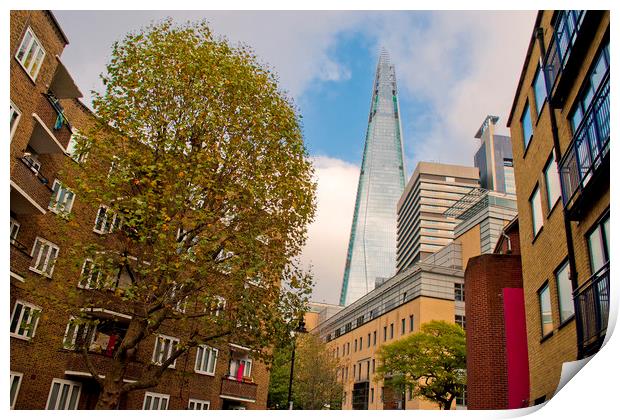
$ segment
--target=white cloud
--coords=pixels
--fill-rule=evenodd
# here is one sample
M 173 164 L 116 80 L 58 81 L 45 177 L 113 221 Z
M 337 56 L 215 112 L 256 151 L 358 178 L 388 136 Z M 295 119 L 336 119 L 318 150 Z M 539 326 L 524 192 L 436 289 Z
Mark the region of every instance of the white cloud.
M 389 15 L 378 15 L 372 31 L 378 45 L 386 45 L 395 64 L 401 99 L 406 96 L 425 104 L 429 109 L 429 113 L 415 115 L 403 113 L 402 117 L 405 128 L 405 148 L 410 170 L 414 169 L 411 164 L 421 160 L 429 160 L 472 165 L 476 142 L 473 137 L 486 115 L 491 114 L 500 116 L 499 131 L 508 134 L 508 130 L 505 126 L 535 19 L 535 12 L 525 11 L 498 12 L 435 12 L 426 14 L 422 20 L 416 15 L 393 16 Z
M 337 303 L 339 298 L 354 207 L 359 173 L 359 167 L 338 159 L 322 156 L 317 156 L 312 158 L 314 164 L 316 179 L 318 183 L 317 194 L 317 211 L 315 220 L 308 228 L 308 241 L 302 253 L 302 263 L 307 266 L 312 264 L 312 269 L 316 283 L 313 295 L 313 300 L 318 302 Z

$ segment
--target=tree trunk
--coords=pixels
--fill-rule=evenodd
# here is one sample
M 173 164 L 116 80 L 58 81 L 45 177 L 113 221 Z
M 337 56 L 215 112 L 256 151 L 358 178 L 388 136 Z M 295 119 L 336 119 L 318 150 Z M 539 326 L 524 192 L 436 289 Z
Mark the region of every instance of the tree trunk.
M 118 380 L 111 378 L 106 377 L 101 388 L 95 409 L 99 410 L 103 410 L 118 409 L 120 402 L 122 394 L 121 390 L 122 390 L 123 383 L 122 379 Z

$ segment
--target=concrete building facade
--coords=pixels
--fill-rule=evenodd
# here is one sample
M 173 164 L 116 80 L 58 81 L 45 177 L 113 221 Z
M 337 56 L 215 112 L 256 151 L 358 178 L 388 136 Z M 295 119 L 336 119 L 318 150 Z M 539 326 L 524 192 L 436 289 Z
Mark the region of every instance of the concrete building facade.
M 474 166 L 478 168 L 480 172 L 480 184 L 483 189 L 498 191 L 502 193 L 515 194 L 516 190 L 514 180 L 514 174 L 512 152 L 512 147 L 510 137 L 496 134 L 496 124 L 500 118 L 489 115 L 485 119 L 474 137 L 480 140 L 480 146 L 474 157 Z
M 320 324 L 315 330 L 324 340 L 333 354 L 341 363 L 339 375 L 344 387 L 342 409 L 436 409 L 437 405 L 418 398 L 412 398 L 409 392 L 399 392 L 382 381 L 376 380 L 374 376 L 378 361 L 376 353 L 380 347 L 420 331 L 420 325 L 435 319 L 453 323 L 457 315 L 464 317 L 464 302 L 455 302 L 455 289 L 462 290 L 463 272 L 461 268 L 461 254 L 459 245 L 451 244 L 429 258 L 396 275 L 371 292 Z
M 458 223 L 454 218 L 444 215 L 445 211 L 473 189 L 479 186 L 479 172 L 477 168 L 463 166 L 424 162 L 420 162 L 417 166 L 404 191 L 397 205 L 397 272 L 401 272 L 417 262 L 438 251 L 454 239 L 454 231 Z
M 16 409 L 89 409 L 94 407 L 100 390 L 86 365 L 83 355 L 76 350 L 78 335 L 70 326 L 70 311 L 65 302 L 68 295 L 76 296 L 88 306 L 89 296 L 108 292 L 80 287 L 83 269 L 69 262 L 72 244 L 79 241 L 95 241 L 99 238 L 93 227 L 97 217 L 73 191 L 73 169 L 85 156 L 76 154 L 73 148 L 75 137 L 93 125 L 96 117 L 78 100 L 82 95 L 60 58 L 68 40 L 50 11 L 10 11 L 10 99 L 11 103 L 10 174 L 10 243 L 10 405 Z M 117 408 L 135 409 L 148 408 L 173 409 L 265 408 L 269 377 L 265 364 L 251 360 L 249 348 L 226 342 L 218 347 L 194 348 L 176 361 L 174 368 L 167 369 L 158 385 L 149 389 L 131 391 Z M 115 310 L 119 301 L 110 291 L 108 308 L 90 308 L 91 316 L 101 322 L 88 349 L 90 359 L 100 373 L 109 369 L 114 350 L 131 316 Z M 162 329 L 169 338 L 152 335 L 140 345 L 134 361 L 130 362 L 126 376 L 128 381 L 138 379 L 153 362 L 156 343 L 188 333 L 174 323 Z M 245 367 L 240 377 L 237 368 L 240 364 Z M 196 363 L 199 358 L 207 364 Z
M 606 332 L 609 309 L 609 210 L 610 206 L 609 183 L 610 114 L 609 101 L 609 11 L 540 11 L 536 19 L 508 122 L 511 131 L 518 204 L 530 375 L 530 406 L 548 400 L 554 393 L 560 380 L 563 362 L 573 361 L 596 353 L 602 344 Z

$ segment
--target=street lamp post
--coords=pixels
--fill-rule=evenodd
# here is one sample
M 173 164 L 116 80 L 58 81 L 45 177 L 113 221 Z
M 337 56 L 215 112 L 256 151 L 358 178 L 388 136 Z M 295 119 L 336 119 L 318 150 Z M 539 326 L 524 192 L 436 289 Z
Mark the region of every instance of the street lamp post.
M 293 384 L 294 366 L 295 360 L 296 338 L 296 333 L 306 333 L 305 324 L 304 320 L 299 320 L 297 328 L 292 331 L 293 337 L 293 345 L 291 357 L 291 364 L 289 380 L 288 399 L 288 409 L 293 410 L 292 390 Z

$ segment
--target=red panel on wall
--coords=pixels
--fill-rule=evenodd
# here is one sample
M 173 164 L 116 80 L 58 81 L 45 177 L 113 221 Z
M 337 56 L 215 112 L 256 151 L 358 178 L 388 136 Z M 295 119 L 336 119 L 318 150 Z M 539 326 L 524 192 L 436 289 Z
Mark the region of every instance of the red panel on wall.
M 529 376 L 527 342 L 524 300 L 523 288 L 503 288 L 504 315 L 505 327 L 507 368 L 508 380 L 508 409 L 521 408 L 528 405 L 529 395 Z

